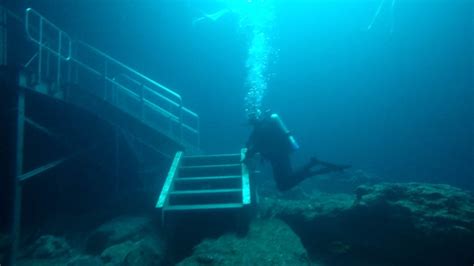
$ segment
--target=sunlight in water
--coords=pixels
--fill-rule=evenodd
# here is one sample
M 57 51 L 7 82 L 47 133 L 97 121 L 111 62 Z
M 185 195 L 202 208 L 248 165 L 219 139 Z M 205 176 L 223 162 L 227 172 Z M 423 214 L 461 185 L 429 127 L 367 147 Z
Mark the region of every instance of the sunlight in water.
M 248 115 L 254 115 L 259 116 L 262 112 L 262 104 L 263 98 L 267 89 L 268 75 L 268 66 L 270 58 L 276 56 L 275 50 L 271 47 L 271 35 L 274 19 L 274 6 L 272 1 L 258 0 L 252 1 L 231 1 L 230 8 L 239 14 L 240 18 L 240 26 L 248 36 L 249 40 L 248 53 L 246 63 L 247 74 L 246 79 L 247 94 L 245 98 L 245 110 Z
M 262 102 L 267 88 L 268 74 L 268 63 L 270 59 L 277 56 L 276 52 L 271 45 L 271 32 L 273 27 L 274 17 L 274 5 L 273 0 L 226 0 L 222 1 L 227 8 L 208 14 L 203 12 L 203 16 L 198 18 L 193 21 L 193 25 L 200 22 L 209 21 L 213 22 L 230 13 L 236 14 L 239 19 L 239 26 L 242 32 L 248 35 L 248 48 L 246 66 L 247 70 L 245 84 L 247 88 L 247 94 L 245 98 L 245 110 L 248 115 L 254 115 L 259 116 L 262 112 Z
M 373 16 L 371 21 L 367 28 L 367 30 L 371 30 L 373 28 L 374 24 L 379 16 L 381 12 L 381 11 L 386 5 L 385 1 L 390 1 L 388 8 L 389 8 L 389 16 L 390 30 L 390 34 L 392 34 L 394 29 L 394 12 L 396 1 L 397 0 L 381 0 L 381 1 L 376 11 Z

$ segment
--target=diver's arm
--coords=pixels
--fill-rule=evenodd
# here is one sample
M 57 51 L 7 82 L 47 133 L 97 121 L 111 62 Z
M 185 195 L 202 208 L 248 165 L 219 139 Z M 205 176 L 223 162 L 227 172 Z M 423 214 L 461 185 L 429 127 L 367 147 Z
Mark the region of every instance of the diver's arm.
M 249 159 L 253 157 L 257 152 L 257 150 L 253 145 L 252 147 L 248 147 L 245 155 L 245 159 L 249 158 L 247 159 Z
M 255 132 L 252 132 L 247 141 L 246 145 L 247 151 L 246 149 L 245 158 L 244 157 L 243 161 L 246 161 L 252 158 L 258 151 L 256 147 L 255 134 Z

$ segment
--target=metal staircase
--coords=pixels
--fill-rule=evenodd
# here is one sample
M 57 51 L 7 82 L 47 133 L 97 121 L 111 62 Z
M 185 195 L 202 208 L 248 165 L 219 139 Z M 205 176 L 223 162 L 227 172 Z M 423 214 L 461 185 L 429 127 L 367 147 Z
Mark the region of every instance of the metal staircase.
M 2 179 L 4 172 L 11 183 L 11 221 L 8 265 L 14 265 L 19 252 L 23 194 L 22 187 L 33 178 L 50 171 L 67 162 L 98 150 L 97 146 L 106 143 L 111 146 L 115 180 L 118 185 L 119 175 L 120 153 L 128 151 L 139 158 L 142 150 L 150 150 L 160 158 L 172 157 L 176 151 L 185 149 L 189 153 L 199 154 L 200 150 L 200 116 L 186 107 L 180 94 L 148 77 L 136 70 L 88 44 L 71 38 L 69 34 L 34 9 L 27 8 L 22 17 L 8 9 L 6 1 L 0 1 L 0 79 L 2 107 L 1 119 L 6 109 L 8 129 L 1 128 L 8 136 L 12 135 L 11 150 L 1 148 L 2 152 L 6 150 L 12 154 L 7 163 L 10 167 L 1 173 Z M 41 146 L 35 154 L 26 148 L 33 146 L 37 149 L 36 145 L 29 145 L 31 136 L 46 139 L 65 152 L 47 159 L 38 158 L 47 152 L 47 145 Z M 74 131 L 74 126 L 80 123 L 70 117 L 83 119 L 93 128 L 91 132 L 100 134 L 81 135 Z M 82 142 L 89 144 L 84 147 L 74 148 L 72 144 L 81 146 Z M 35 156 L 34 165 L 26 160 Z M 0 181 L 1 194 L 5 186 Z M 121 149 L 121 143 L 128 145 L 125 149 Z M 99 144 L 91 143 L 100 138 Z M 108 131 L 113 127 L 115 132 Z M 84 131 L 90 130 L 84 126 Z
M 6 39 L 4 32 L 5 25 L 2 21 L 9 17 L 9 25 L 14 23 L 20 28 L 24 28 L 28 43 L 31 48 L 23 52 L 26 62 L 20 62 L 25 69 L 23 77 L 25 81 L 24 87 L 47 96 L 63 101 L 77 105 L 105 119 L 114 124 L 119 124 L 116 115 L 103 110 L 118 111 L 128 115 L 134 120 L 165 136 L 172 141 L 179 144 L 188 151 L 199 153 L 200 139 L 200 116 L 185 106 L 181 95 L 94 47 L 82 41 L 72 39 L 70 35 L 38 12 L 31 8 L 27 8 L 23 17 L 15 16 L 0 4 L 0 65 L 6 60 L 2 54 L 6 54 Z M 155 139 L 147 142 L 156 143 Z
M 238 210 L 251 205 L 251 192 L 249 178 L 249 171 L 246 165 L 240 162 L 246 149 L 242 149 L 241 154 L 225 154 L 201 156 L 184 156 L 182 152 L 177 152 L 172 163 L 167 177 L 156 205 L 157 208 L 162 210 L 162 215 L 163 221 L 167 214 L 179 212 L 184 213 L 209 211 L 230 210 L 234 209 Z

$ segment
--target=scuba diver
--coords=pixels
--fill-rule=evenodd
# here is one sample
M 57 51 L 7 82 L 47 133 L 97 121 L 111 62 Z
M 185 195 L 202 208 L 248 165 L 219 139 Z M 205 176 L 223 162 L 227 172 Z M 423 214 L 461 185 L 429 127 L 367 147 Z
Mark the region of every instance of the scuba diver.
M 259 152 L 263 159 L 270 161 L 272 168 L 274 177 L 278 190 L 283 192 L 292 188 L 307 178 L 310 177 L 337 171 L 341 171 L 351 167 L 346 165 L 338 165 L 321 161 L 314 157 L 307 163 L 299 169 L 293 171 L 290 158 L 290 154 L 299 148 L 297 143 L 282 121 L 277 114 L 268 111 L 260 117 L 253 114 L 249 115 L 249 122 L 253 129 L 249 137 L 246 145 L 247 149 L 243 162 L 247 164 Z

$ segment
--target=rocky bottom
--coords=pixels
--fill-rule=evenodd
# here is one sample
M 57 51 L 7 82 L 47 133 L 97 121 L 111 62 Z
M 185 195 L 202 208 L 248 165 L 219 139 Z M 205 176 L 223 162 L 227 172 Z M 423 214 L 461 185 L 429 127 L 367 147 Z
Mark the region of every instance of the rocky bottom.
M 182 259 L 176 261 L 163 233 L 158 230 L 157 221 L 149 216 L 122 216 L 111 220 L 88 232 L 59 235 L 44 234 L 30 241 L 26 240 L 17 265 L 59 265 L 78 266 L 121 265 L 125 266 L 148 265 L 287 265 L 472 265 L 474 261 L 474 200 L 472 193 L 447 185 L 416 183 L 379 183 L 358 186 L 354 193 L 324 193 L 316 191 L 298 190 L 283 194 L 261 193 L 257 217 L 253 219 L 245 233 L 226 233 L 216 238 L 205 239 L 198 244 Z M 0 250 L 5 248 L 6 238 L 0 234 Z

